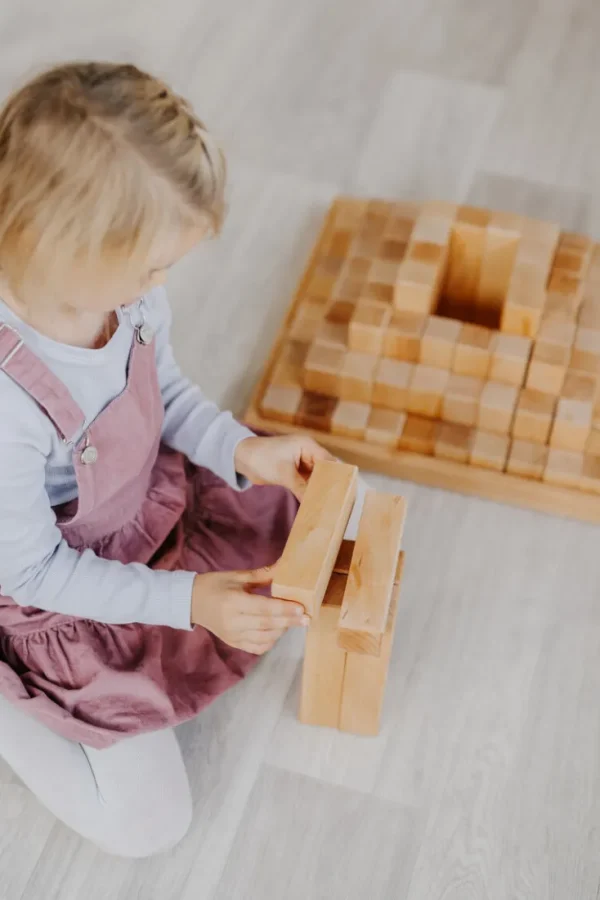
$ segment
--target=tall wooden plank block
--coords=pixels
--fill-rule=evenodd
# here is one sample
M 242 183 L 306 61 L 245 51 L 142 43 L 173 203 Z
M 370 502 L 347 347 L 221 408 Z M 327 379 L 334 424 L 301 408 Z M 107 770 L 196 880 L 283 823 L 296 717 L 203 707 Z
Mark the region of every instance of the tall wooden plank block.
M 340 615 L 339 644 L 342 648 L 353 652 L 379 655 L 388 615 L 406 513 L 406 505 L 403 498 L 383 493 L 369 492 L 366 496 Z
M 452 301 L 468 307 L 476 304 L 486 240 L 486 230 L 490 215 L 487 211 L 470 207 L 463 206 L 458 209 L 456 219 L 452 224 L 450 243 L 450 257 L 446 275 L 444 292 Z
M 392 594 L 388 619 L 383 638 L 379 657 L 350 652 L 346 653 L 346 665 L 339 726 L 340 730 L 363 736 L 376 736 L 379 731 L 386 684 L 397 618 L 404 554 L 401 553 Z
M 301 685 L 299 720 L 305 724 L 325 727 L 338 728 L 339 724 L 347 653 L 338 646 L 337 639 L 341 605 L 346 583 L 346 576 L 342 574 L 332 573 L 318 618 L 313 621 L 307 630 Z
M 276 567 L 272 587 L 272 596 L 301 603 L 312 617 L 318 614 L 353 505 L 356 496 L 357 468 L 337 462 L 321 461 L 316 464 L 281 558 Z

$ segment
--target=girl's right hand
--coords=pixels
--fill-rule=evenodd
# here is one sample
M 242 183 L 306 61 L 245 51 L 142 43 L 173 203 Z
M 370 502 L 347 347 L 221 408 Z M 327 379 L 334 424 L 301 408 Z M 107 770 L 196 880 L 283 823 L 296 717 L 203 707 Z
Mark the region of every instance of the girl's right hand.
M 296 602 L 265 597 L 252 592 L 271 583 L 273 575 L 272 567 L 249 571 L 217 572 L 196 575 L 193 586 L 191 616 L 193 623 L 204 627 L 231 646 L 260 656 L 270 649 L 289 627 L 309 625 L 310 619 L 304 613 L 304 608 Z

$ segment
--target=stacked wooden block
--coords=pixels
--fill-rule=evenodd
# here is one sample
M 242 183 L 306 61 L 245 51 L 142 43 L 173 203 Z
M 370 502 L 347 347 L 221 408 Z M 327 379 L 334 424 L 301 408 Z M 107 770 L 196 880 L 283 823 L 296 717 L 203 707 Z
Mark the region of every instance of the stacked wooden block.
M 342 540 L 356 496 L 357 471 L 355 467 L 338 463 L 322 462 L 316 466 L 274 577 L 272 591 L 274 596 L 302 603 L 313 620 L 308 630 L 302 680 L 300 718 L 303 723 L 337 728 L 357 734 L 372 735 L 379 731 L 382 705 L 395 627 L 402 562 L 400 547 L 405 515 L 405 504 L 401 497 L 367 492 L 355 543 Z
M 441 203 L 409 204 L 339 199 L 334 208 L 332 223 L 319 247 L 260 402 L 261 415 L 267 418 L 399 451 L 407 451 L 600 493 L 600 247 L 584 236 L 559 231 L 558 226 L 509 214 Z

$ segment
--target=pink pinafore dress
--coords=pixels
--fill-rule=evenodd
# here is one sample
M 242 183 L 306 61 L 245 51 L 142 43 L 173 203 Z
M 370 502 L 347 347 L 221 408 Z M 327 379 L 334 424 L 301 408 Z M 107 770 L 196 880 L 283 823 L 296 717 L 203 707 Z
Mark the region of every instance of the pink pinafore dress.
M 199 573 L 257 567 L 273 563 L 281 553 L 298 504 L 288 492 L 275 487 L 254 487 L 238 493 L 211 472 L 198 468 L 161 444 L 163 406 L 157 375 L 153 335 L 145 323 L 136 329 L 130 355 L 126 388 L 82 434 L 86 419 L 64 384 L 31 352 L 14 329 L 0 323 L 0 367 L 35 400 L 66 442 L 72 445 L 78 488 L 78 499 L 55 511 L 60 531 L 69 545 L 77 550 L 91 549 L 100 557 L 169 570 L 180 569 Z M 178 724 L 192 717 L 249 672 L 258 657 L 230 647 L 200 626 L 190 631 L 141 624 L 111 625 L 18 605 L 0 594 L 0 692 L 24 711 L 65 737 L 100 749 L 128 736 Z

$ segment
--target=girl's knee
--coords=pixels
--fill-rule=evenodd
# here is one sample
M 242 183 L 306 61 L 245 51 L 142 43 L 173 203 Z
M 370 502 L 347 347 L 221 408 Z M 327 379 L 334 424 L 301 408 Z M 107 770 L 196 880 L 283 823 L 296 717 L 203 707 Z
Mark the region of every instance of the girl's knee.
M 113 855 L 129 858 L 147 858 L 173 849 L 186 835 L 190 827 L 192 819 L 192 802 L 189 794 L 179 798 L 177 803 L 169 803 L 168 810 L 163 806 L 158 807 L 150 814 L 146 813 L 143 817 L 138 817 L 125 810 L 123 815 L 114 814 L 106 819 L 106 833 L 95 842 L 103 851 Z

